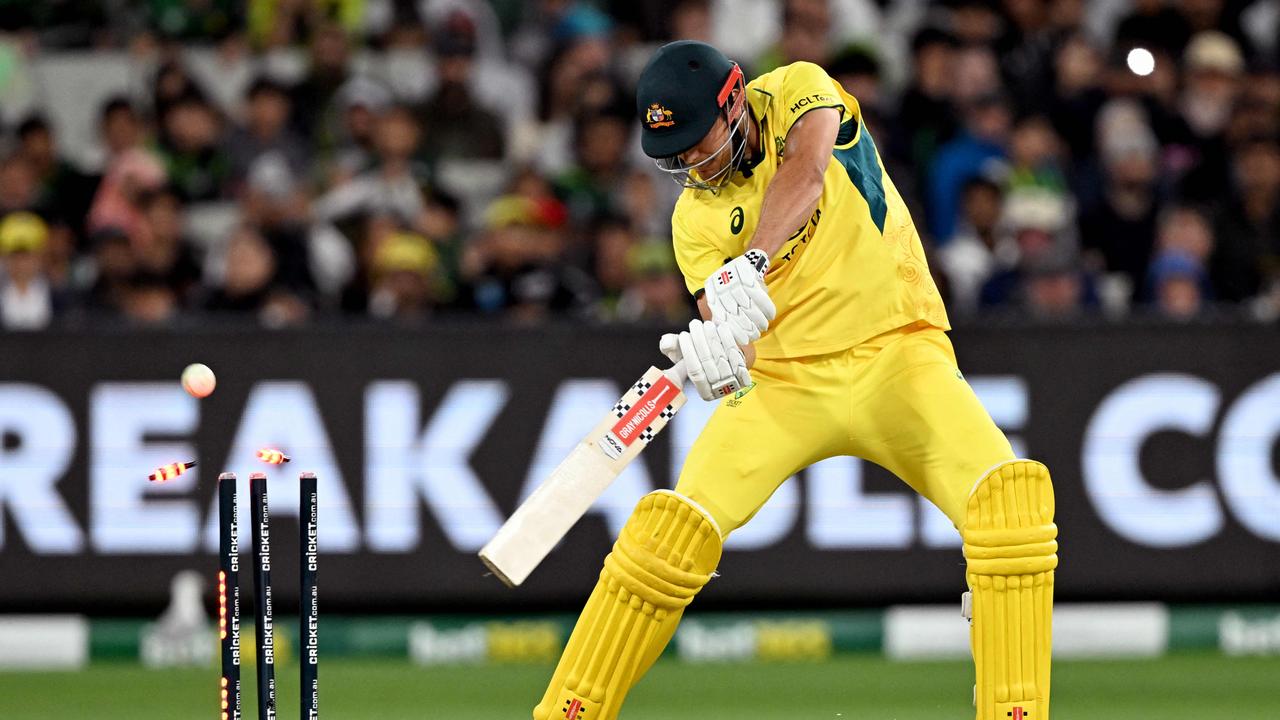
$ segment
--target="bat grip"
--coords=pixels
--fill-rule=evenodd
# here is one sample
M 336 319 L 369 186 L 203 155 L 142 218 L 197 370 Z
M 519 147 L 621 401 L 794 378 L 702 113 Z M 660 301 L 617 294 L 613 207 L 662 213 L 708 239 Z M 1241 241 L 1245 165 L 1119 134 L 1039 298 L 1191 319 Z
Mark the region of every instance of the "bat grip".
M 662 372 L 679 388 L 683 388 L 688 376 L 684 360 L 678 361 L 671 367 Z

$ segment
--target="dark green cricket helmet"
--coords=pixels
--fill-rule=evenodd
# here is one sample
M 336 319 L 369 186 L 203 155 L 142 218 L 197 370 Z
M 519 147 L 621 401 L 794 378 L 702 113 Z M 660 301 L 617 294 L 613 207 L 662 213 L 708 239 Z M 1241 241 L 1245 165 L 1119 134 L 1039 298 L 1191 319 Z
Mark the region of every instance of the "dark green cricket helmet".
M 695 146 L 710 131 L 717 117 L 723 114 L 732 89 L 742 82 L 742 73 L 738 66 L 713 46 L 701 42 L 684 40 L 670 43 L 660 48 L 645 67 L 638 82 L 636 94 L 637 109 L 642 121 L 641 144 L 646 156 L 657 159 L 676 156 Z

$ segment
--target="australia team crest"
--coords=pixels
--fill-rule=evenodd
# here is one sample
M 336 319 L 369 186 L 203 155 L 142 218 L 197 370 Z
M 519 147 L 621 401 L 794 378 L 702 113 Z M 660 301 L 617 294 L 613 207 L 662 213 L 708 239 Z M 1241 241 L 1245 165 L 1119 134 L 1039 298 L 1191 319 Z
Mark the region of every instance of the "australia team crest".
M 658 103 L 652 103 L 646 112 L 646 121 L 651 129 L 655 129 L 674 125 L 673 114 L 671 111 Z

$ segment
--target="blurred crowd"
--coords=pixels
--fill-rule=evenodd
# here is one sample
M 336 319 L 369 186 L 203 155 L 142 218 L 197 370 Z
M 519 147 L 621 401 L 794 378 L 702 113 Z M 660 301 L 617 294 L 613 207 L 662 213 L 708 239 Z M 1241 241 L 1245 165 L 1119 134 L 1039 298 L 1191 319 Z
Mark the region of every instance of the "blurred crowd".
M 370 318 L 411 324 L 449 316 L 487 316 L 534 324 L 556 316 L 594 322 L 680 322 L 694 311 L 670 249 L 670 212 L 679 189 L 639 153 L 633 83 L 653 48 L 676 37 L 712 41 L 743 66 L 749 77 L 800 59 L 820 64 L 857 98 L 891 177 L 910 205 L 953 318 L 1009 316 L 1043 321 L 1140 316 L 1179 319 L 1238 317 L 1273 322 L 1280 314 L 1280 15 L 1275 3 L 1249 0 L 598 0 L 107 0 L 0 1 L 0 330 L 91 322 L 170 326 L 240 317 L 274 328 L 329 318 Z

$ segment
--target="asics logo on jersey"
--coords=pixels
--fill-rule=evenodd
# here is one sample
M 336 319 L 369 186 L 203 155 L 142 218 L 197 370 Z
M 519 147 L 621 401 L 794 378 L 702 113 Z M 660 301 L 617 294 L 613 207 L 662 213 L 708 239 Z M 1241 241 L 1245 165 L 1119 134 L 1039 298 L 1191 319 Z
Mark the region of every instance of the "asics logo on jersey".
M 737 206 L 732 210 L 730 218 L 730 229 L 732 234 L 736 235 L 740 233 L 744 224 L 744 212 L 741 206 Z

